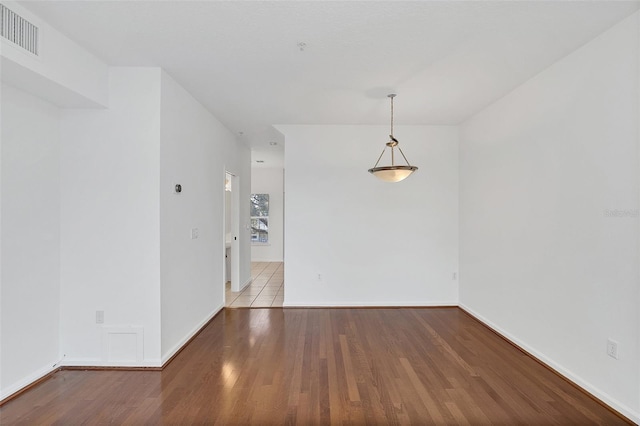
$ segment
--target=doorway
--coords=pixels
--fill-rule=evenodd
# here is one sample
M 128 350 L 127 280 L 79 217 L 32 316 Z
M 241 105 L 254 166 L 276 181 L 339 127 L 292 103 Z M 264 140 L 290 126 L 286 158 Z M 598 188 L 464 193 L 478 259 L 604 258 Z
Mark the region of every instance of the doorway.
M 239 244 L 238 239 L 240 222 L 239 217 L 239 177 L 227 171 L 226 170 L 224 184 L 224 230 L 223 234 L 224 254 L 223 279 L 225 292 L 225 296 L 228 291 L 240 291 L 239 272 Z
M 284 262 L 252 262 L 251 267 L 252 283 L 240 292 L 227 292 L 225 302 L 225 306 L 231 308 L 282 308 L 284 300 Z

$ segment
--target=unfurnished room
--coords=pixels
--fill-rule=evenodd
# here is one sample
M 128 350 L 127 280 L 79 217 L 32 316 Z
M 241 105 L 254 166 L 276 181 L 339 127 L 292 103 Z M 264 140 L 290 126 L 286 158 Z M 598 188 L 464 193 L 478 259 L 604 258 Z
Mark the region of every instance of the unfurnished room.
M 18 424 L 415 425 L 617 425 L 640 424 L 640 1 L 218 1 L 0 0 L 0 425 Z

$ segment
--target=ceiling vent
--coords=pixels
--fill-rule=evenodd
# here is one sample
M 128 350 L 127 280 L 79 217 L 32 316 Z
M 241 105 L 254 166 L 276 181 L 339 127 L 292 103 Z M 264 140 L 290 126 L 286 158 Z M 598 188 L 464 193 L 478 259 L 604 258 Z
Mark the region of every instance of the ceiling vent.
M 5 39 L 13 43 L 34 55 L 38 55 L 39 39 L 39 28 L 0 3 L 0 12 L 1 16 L 0 27 L 0 35 Z

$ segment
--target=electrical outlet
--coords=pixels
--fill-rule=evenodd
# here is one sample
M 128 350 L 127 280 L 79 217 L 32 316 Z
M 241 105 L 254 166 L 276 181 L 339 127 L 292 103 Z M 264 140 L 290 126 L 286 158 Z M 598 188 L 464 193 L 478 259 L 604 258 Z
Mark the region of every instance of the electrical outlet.
M 452 277 L 453 280 L 457 280 L 457 272 L 453 272 Z
M 199 236 L 199 232 L 198 228 L 192 228 L 191 231 L 191 239 L 197 239 Z
M 320 273 L 317 274 L 317 279 L 318 281 L 322 281 L 322 274 Z
M 97 311 L 96 312 L 96 324 L 103 324 L 104 322 L 104 311 L 100 310 L 99 310 Z
M 611 357 L 615 359 L 618 359 L 618 342 L 615 341 L 611 339 L 607 339 L 607 354 Z

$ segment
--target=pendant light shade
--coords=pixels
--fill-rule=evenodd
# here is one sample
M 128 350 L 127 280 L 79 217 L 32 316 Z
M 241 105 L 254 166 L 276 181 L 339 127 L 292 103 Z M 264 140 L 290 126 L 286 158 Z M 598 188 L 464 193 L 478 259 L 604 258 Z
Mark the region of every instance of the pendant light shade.
M 391 102 L 391 122 L 390 141 L 386 143 L 385 147 L 379 157 L 373 168 L 369 169 L 368 171 L 381 180 L 388 182 L 397 182 L 402 181 L 419 168 L 410 164 L 398 144 L 398 140 L 393 137 L 393 98 L 397 95 L 393 94 L 389 94 L 388 96 Z M 391 156 L 391 165 L 385 166 L 378 166 L 388 147 L 390 148 Z M 407 165 L 395 165 L 395 148 L 399 151 Z
M 384 181 L 389 182 L 398 182 L 403 180 L 413 173 L 413 171 L 417 170 L 417 167 L 413 166 L 388 166 L 384 167 L 378 167 L 370 169 L 368 171 L 378 178 Z

